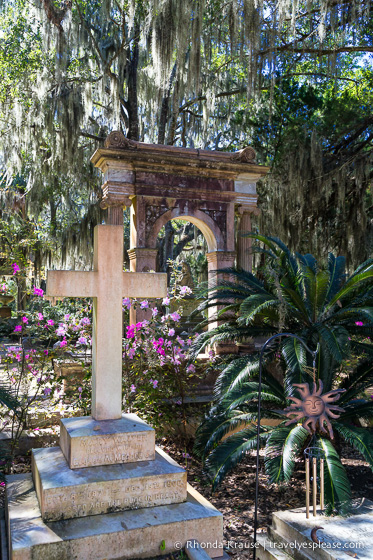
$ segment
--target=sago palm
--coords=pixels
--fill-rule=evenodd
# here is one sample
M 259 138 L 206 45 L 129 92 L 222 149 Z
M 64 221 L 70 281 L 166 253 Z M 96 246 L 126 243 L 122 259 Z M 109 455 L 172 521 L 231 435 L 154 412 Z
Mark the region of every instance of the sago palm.
M 249 337 L 285 332 L 297 333 L 313 350 L 319 344 L 316 368 L 316 380 L 322 380 L 325 392 L 338 388 L 347 388 L 338 403 L 344 410 L 339 419 L 333 419 L 334 432 L 356 447 L 373 467 L 372 432 L 356 425 L 360 419 L 373 417 L 373 402 L 355 400 L 373 381 L 373 368 L 369 359 L 373 354 L 373 345 L 362 340 L 373 333 L 373 260 L 365 262 L 350 276 L 346 278 L 344 257 L 329 256 L 327 268 L 320 268 L 312 255 L 292 255 L 286 246 L 277 239 L 251 235 L 265 245 L 266 262 L 259 277 L 245 271 L 232 269 L 223 271 L 229 278 L 212 287 L 203 307 L 218 306 L 220 324 L 217 328 L 198 337 L 197 351 L 207 344 L 219 343 L 225 340 L 245 340 Z M 258 402 L 258 352 L 229 360 L 222 369 L 215 386 L 215 405 L 197 433 L 196 449 L 206 460 L 206 467 L 212 478 L 214 488 L 248 451 L 256 446 L 256 422 Z M 277 482 L 291 478 L 295 459 L 310 442 L 310 434 L 300 425 L 285 426 L 284 409 L 290 404 L 289 397 L 299 397 L 295 383 L 312 383 L 311 366 L 312 357 L 297 340 L 283 338 L 266 352 L 262 391 L 263 418 L 277 420 L 278 427 L 262 421 L 261 442 L 266 448 L 265 465 L 270 481 Z M 347 477 L 332 441 L 319 428 L 311 444 L 322 448 L 326 466 L 326 496 L 329 510 L 345 511 L 349 501 L 350 489 Z M 340 364 L 351 354 L 367 356 L 350 375 L 339 381 Z

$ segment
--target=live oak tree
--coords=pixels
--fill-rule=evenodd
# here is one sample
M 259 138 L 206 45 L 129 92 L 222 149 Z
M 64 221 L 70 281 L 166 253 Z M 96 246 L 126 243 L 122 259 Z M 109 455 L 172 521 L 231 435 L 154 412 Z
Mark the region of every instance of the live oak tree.
M 355 217 L 358 224 L 350 233 L 345 247 L 340 241 L 338 248 L 352 252 L 350 240 L 355 236 L 361 241 L 366 223 L 365 196 L 370 180 L 371 122 L 363 98 L 373 79 L 368 67 L 362 77 L 366 54 L 372 52 L 372 6 L 370 0 L 317 0 L 309 2 L 250 0 L 8 0 L 2 3 L 0 65 L 0 113 L 3 124 L 0 137 L 7 183 L 21 175 L 24 183 L 20 193 L 26 193 L 27 213 L 32 216 L 44 210 L 43 218 L 50 222 L 52 232 L 70 253 L 80 240 L 79 253 L 89 246 L 88 224 L 93 225 L 103 218 L 96 208 L 99 179 L 89 163 L 89 157 L 111 129 L 119 128 L 131 139 L 187 146 L 232 150 L 250 142 L 258 147 L 258 161 L 274 164 L 274 172 L 262 193 L 268 208 L 262 228 L 276 229 L 279 225 L 290 238 L 300 222 L 314 214 L 319 189 L 323 190 L 323 205 L 337 209 L 337 219 L 320 213 L 321 227 L 310 226 L 307 239 L 315 244 L 317 253 L 324 247 L 316 242 L 324 223 L 331 224 L 324 242 L 336 246 L 334 221 Z M 345 94 L 344 104 L 348 106 L 348 95 L 355 96 L 354 114 L 334 130 L 334 120 L 312 129 L 318 110 L 308 111 L 302 123 L 300 106 L 293 112 L 291 88 L 300 90 L 304 85 L 314 87 L 314 96 L 323 98 L 323 112 L 327 114 L 327 97 L 336 107 L 341 84 L 360 85 L 361 79 L 365 85 L 359 94 Z M 285 211 L 291 200 L 298 200 L 300 209 L 292 208 L 286 223 L 272 211 L 280 203 Z M 341 115 L 333 109 L 336 120 Z

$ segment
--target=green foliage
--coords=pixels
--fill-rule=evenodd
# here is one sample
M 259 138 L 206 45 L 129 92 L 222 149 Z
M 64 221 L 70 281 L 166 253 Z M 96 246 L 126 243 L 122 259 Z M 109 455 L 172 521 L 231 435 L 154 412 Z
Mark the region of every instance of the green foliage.
M 265 446 L 265 468 L 270 481 L 274 483 L 290 479 L 297 459 L 308 445 L 315 446 L 315 441 L 301 424 L 285 426 L 284 410 L 289 403 L 289 397 L 298 396 L 294 383 L 312 383 L 314 378 L 323 382 L 325 392 L 339 388 L 347 389 L 339 401 L 344 410 L 338 419 L 329 418 L 337 433 L 360 452 L 373 468 L 371 449 L 373 433 L 372 429 L 356 427 L 360 420 L 373 418 L 373 402 L 362 399 L 357 400 L 372 383 L 372 345 L 366 335 L 373 326 L 371 313 L 373 276 L 372 262 L 363 263 L 349 278 L 345 275 L 344 260 L 330 255 L 325 269 L 310 255 L 293 255 L 281 241 L 263 236 L 251 235 L 255 240 L 264 243 L 266 259 L 257 276 L 237 269 L 219 271 L 230 275 L 230 280 L 218 280 L 217 285 L 211 287 L 202 308 L 217 306 L 223 310 L 228 300 L 231 308 L 219 314 L 220 325 L 197 339 L 194 349 L 196 353 L 208 344 L 217 344 L 234 333 L 238 342 L 255 337 L 260 327 L 265 327 L 268 333 L 294 333 L 301 337 L 310 349 L 315 349 L 319 345 L 315 373 L 312 369 L 312 357 L 298 341 L 284 336 L 268 347 L 265 353 L 262 380 L 262 418 L 276 418 L 279 422 L 277 426 L 263 426 L 260 443 Z M 239 357 L 230 357 L 222 367 L 215 389 L 216 402 L 198 431 L 195 450 L 204 460 L 214 488 L 242 457 L 246 450 L 255 447 L 258 404 L 258 352 Z M 328 436 L 317 427 L 317 445 L 322 449 L 326 464 L 326 497 L 329 513 L 336 511 L 346 513 L 350 499 L 350 488 L 344 468 Z M 272 307 L 263 306 L 263 301 L 273 301 Z

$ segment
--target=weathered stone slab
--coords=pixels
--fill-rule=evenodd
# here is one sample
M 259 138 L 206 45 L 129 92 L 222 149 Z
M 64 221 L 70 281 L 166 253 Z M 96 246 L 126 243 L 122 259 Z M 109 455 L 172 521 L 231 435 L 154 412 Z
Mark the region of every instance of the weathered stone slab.
M 197 539 L 212 558 L 223 556 L 223 517 L 210 503 L 188 485 L 188 500 L 182 503 L 86 517 L 49 523 L 43 523 L 36 495 L 30 474 L 7 476 L 7 492 L 9 508 L 9 526 L 10 560 L 86 560 L 111 560 L 143 558 L 149 558 L 173 552 L 185 546 L 188 540 Z
M 86 467 L 136 462 L 141 461 L 153 460 L 155 456 L 155 431 L 135 414 L 124 414 L 121 419 L 97 421 L 91 417 L 74 417 L 61 420 L 60 446 L 70 468 L 75 469 Z
M 33 477 L 43 520 L 54 521 L 107 513 L 183 502 L 187 497 L 187 476 L 185 470 L 164 453 L 157 452 L 154 461 L 149 461 L 93 467 L 71 470 L 68 465 L 59 447 L 33 450 L 32 463 Z
M 276 540 L 296 544 L 301 555 L 304 553 L 313 559 L 322 560 L 343 560 L 349 556 L 358 558 L 362 560 L 371 560 L 373 556 L 373 502 L 365 500 L 359 508 L 354 510 L 352 515 L 346 518 L 338 516 L 334 517 L 327 517 L 318 511 L 315 517 L 311 515 L 309 519 L 306 519 L 305 508 L 277 512 L 273 513 L 273 529 L 270 533 L 276 533 Z M 311 531 L 316 527 L 323 527 L 317 531 L 316 538 L 320 541 L 319 545 L 311 539 Z

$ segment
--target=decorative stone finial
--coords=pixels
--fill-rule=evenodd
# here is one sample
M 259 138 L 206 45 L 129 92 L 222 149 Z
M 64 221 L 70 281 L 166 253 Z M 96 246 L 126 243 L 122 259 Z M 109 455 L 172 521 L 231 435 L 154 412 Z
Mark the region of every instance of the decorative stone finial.
M 247 147 L 237 152 L 232 156 L 232 160 L 239 161 L 243 163 L 255 163 L 256 161 L 256 151 L 251 147 Z
M 105 141 L 104 146 L 105 148 L 122 149 L 136 149 L 136 143 L 133 141 L 125 137 L 121 131 L 112 131 L 108 136 Z

